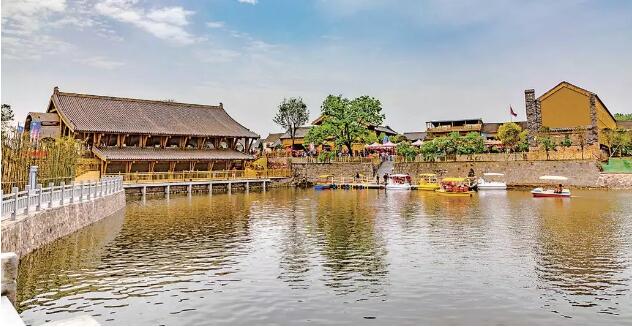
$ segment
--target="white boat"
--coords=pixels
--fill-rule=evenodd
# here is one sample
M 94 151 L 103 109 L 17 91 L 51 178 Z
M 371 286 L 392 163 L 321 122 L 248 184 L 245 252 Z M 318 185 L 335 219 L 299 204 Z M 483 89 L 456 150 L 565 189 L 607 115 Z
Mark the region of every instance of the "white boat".
M 571 193 L 569 189 L 564 188 L 560 189 L 544 189 L 543 187 L 539 187 L 532 190 L 531 193 L 534 197 L 570 197 Z M 538 179 L 546 181 L 554 181 L 559 182 L 568 180 L 568 178 L 563 176 L 542 176 Z M 561 182 L 559 185 L 561 186 Z
M 411 188 L 411 181 L 412 183 L 411 177 L 407 174 L 392 174 L 394 175 L 389 175 L 388 180 L 388 181 L 385 188 L 391 190 L 410 190 Z
M 506 190 L 507 186 L 505 182 L 501 181 L 497 181 L 505 174 L 499 173 L 483 173 L 483 177 L 479 178 L 477 182 L 477 186 L 479 190 Z

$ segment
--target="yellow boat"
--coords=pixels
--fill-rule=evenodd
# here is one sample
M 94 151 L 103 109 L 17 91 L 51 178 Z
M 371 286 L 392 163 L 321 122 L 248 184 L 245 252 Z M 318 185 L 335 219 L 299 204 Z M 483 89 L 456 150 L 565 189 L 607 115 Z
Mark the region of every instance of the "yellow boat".
M 461 197 L 471 197 L 474 192 L 469 190 L 470 189 L 467 183 L 469 181 L 465 178 L 460 178 L 448 177 L 441 180 L 440 188 L 436 190 L 437 194 L 444 196 Z
M 419 184 L 417 185 L 417 189 L 420 190 L 433 191 L 439 189 L 440 187 L 436 177 L 436 174 L 428 173 L 424 173 L 426 174 L 418 174 Z

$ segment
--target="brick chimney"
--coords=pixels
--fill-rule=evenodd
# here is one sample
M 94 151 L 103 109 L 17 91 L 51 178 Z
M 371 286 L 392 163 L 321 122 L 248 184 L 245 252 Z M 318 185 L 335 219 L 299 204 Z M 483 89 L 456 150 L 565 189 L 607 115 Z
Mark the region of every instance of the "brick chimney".
M 527 121 L 527 127 L 529 135 L 529 140 L 530 146 L 536 146 L 536 137 L 542 125 L 542 121 L 540 103 L 535 97 L 535 89 L 529 89 L 525 91 L 525 102 Z

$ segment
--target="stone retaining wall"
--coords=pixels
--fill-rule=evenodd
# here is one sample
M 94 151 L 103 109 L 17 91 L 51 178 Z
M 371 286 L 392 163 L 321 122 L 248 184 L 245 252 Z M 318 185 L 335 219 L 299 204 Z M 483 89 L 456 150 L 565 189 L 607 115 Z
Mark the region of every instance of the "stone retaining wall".
M 626 174 L 606 173 L 602 173 L 599 178 L 598 182 L 598 186 L 610 189 L 632 189 L 632 174 Z
M 365 176 L 373 176 L 373 168 L 371 163 L 312 163 L 298 164 L 292 163 L 292 169 L 295 179 L 305 179 L 309 181 L 314 182 L 320 175 L 331 174 L 337 177 L 352 177 L 359 173 Z
M 394 171 L 397 173 L 405 173 L 409 174 L 414 178 L 421 173 L 443 173 L 442 176 L 447 176 L 462 177 L 467 176 L 470 169 L 473 169 L 476 175 L 479 176 L 485 172 L 491 172 L 504 173 L 507 184 L 511 186 L 521 186 L 543 184 L 539 177 L 545 175 L 558 175 L 565 176 L 569 178 L 565 185 L 584 187 L 600 187 L 600 177 L 599 162 L 592 160 L 557 160 L 555 161 L 512 161 L 508 162 L 504 161 L 488 162 L 437 162 L 433 163 L 427 162 L 396 163 Z
M 111 195 L 83 202 L 70 204 L 25 215 L 20 216 L 15 220 L 6 219 L 2 221 L 1 235 L 2 239 L 1 248 L 3 252 L 15 252 L 19 258 L 43 245 L 44 245 L 69 234 L 117 212 L 125 207 L 125 192 L 122 190 Z

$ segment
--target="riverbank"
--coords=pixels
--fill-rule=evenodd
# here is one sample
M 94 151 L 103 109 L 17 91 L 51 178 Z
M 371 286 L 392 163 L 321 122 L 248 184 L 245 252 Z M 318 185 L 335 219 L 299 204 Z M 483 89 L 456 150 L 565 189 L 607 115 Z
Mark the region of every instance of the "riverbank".
M 38 248 L 54 241 L 124 209 L 126 204 L 125 194 L 122 188 L 110 195 L 67 204 L 61 206 L 18 216 L 15 220 L 7 219 L 2 220 L 1 242 L 2 252 L 14 252 L 20 258 Z

